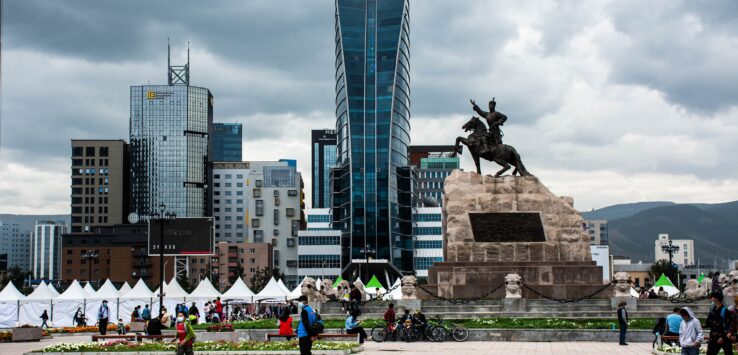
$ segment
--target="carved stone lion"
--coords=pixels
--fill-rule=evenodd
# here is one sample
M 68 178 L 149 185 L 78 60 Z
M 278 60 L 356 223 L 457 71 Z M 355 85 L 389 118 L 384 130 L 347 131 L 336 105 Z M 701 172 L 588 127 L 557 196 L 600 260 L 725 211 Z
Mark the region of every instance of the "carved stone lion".
M 319 292 L 316 287 L 316 282 L 314 278 L 306 277 L 303 282 L 301 286 L 301 291 L 302 295 L 308 296 L 308 302 L 321 301 L 322 299 Z
M 684 294 L 687 299 L 694 299 L 708 295 L 706 289 L 702 288 L 696 279 L 691 279 L 686 282 Z
M 329 279 L 323 279 L 321 283 L 321 287 L 320 291 L 323 301 L 326 301 L 330 299 L 334 299 L 337 298 L 336 290 L 333 289 L 332 284 L 333 286 L 333 281 Z
M 505 286 L 506 294 L 505 298 L 522 298 L 522 277 L 515 273 L 505 275 Z
M 728 273 L 727 282 L 730 284 L 724 290 L 725 296 L 731 298 L 735 297 L 738 293 L 738 270 L 733 270 Z
M 618 272 L 614 274 L 613 279 L 615 282 L 614 286 L 614 290 L 613 297 L 630 297 L 630 275 L 626 272 Z
M 417 299 L 417 294 L 416 287 L 417 281 L 415 276 L 404 276 L 401 280 L 402 299 L 408 300 L 413 300 Z

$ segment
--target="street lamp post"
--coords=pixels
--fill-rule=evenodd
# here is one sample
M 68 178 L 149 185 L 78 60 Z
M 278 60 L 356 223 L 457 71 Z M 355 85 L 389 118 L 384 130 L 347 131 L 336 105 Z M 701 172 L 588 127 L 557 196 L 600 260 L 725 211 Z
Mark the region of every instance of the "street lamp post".
M 97 259 L 99 257 L 99 253 L 92 250 L 93 249 L 89 249 L 86 253 L 82 255 L 82 258 L 86 259 L 89 265 L 88 266 L 88 284 L 91 283 L 93 260 Z
M 668 253 L 669 257 L 669 266 L 672 270 L 674 267 L 673 258 L 673 254 L 677 253 L 680 249 L 679 246 L 673 244 L 672 240 L 668 240 L 668 245 L 663 245 L 661 246 L 662 252 L 667 253 Z M 680 282 L 680 278 L 677 272 L 677 277 L 678 285 Z
M 155 212 L 149 216 L 150 220 L 159 221 L 160 226 L 159 233 L 159 261 L 160 271 L 159 294 L 159 313 L 163 307 L 164 289 L 163 290 L 164 284 L 164 223 L 176 220 L 176 213 L 172 212 L 165 212 L 166 207 L 164 203 L 160 203 L 159 208 L 160 212 Z

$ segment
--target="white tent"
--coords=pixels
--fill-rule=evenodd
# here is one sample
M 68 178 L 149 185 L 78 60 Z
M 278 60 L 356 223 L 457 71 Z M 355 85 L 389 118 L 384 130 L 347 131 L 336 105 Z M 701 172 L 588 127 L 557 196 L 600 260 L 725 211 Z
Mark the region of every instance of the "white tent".
M 55 297 L 60 295 L 60 294 L 50 282 L 47 285 L 47 286 L 51 292 Z
M 186 298 L 190 296 L 180 285 L 174 277 L 169 283 L 165 283 L 164 287 L 165 293 L 165 298 L 175 298 L 184 300 Z
M 119 292 L 108 278 L 103 285 L 97 290 L 93 296 L 88 299 L 108 300 L 109 303 L 118 298 Z
M 119 295 L 122 296 L 124 295 L 132 289 L 128 282 L 126 281 L 121 287 L 118 291 Z
M 10 281 L 0 293 L 0 328 L 8 328 L 16 326 L 19 318 L 20 301 L 26 298 Z
M 279 279 L 277 285 L 287 294 L 289 294 L 291 292 L 286 286 L 281 279 Z
M 131 290 L 119 297 L 119 305 L 118 310 L 119 318 L 121 318 L 125 321 L 130 321 L 130 317 L 135 307 L 140 305 L 143 309 L 143 305 L 151 304 L 155 294 L 147 287 L 143 279 L 140 279 Z
M 154 297 L 154 293 L 147 287 L 143 279 L 139 279 L 135 286 L 128 292 L 124 295 L 119 298 L 123 299 L 148 299 Z
M 632 287 L 631 287 L 629 292 L 630 296 L 635 298 L 639 298 L 640 295 L 638 291 L 637 291 Z
M 214 287 L 208 278 L 203 278 L 198 285 L 189 296 L 189 298 L 196 299 L 209 299 L 211 300 L 221 296 L 221 295 Z
M 293 300 L 299 298 L 302 294 L 301 289 L 303 282 L 304 284 L 305 279 L 303 279 L 294 290 L 289 293 L 287 297 L 288 300 Z
M 229 290 L 222 294 L 222 299 L 228 301 L 230 300 L 247 301 L 251 302 L 253 298 L 254 294 L 248 287 L 239 276 Z
M 45 282 L 41 282 L 31 294 L 21 301 L 22 306 L 20 312 L 20 319 L 19 323 L 23 324 L 40 325 L 41 321 L 39 318 L 45 309 L 47 311 L 50 318 L 50 326 L 53 322 L 51 310 L 52 301 L 58 294 L 51 290 L 49 286 Z
M 89 282 L 87 282 L 85 286 L 83 288 L 86 293 L 91 296 L 93 296 L 96 294 L 96 290 L 93 288 Z
M 681 292 L 676 287 L 668 285 L 663 285 L 665 286 L 654 286 L 649 290 L 654 290 L 657 294 L 658 292 L 660 287 L 663 287 L 664 291 L 667 293 L 668 297 L 672 297 L 679 294 Z
M 318 278 L 316 281 L 316 287 L 318 290 L 319 292 L 322 288 L 322 282 L 321 278 Z
M 263 290 L 253 297 L 255 301 L 279 302 L 285 301 L 287 296 L 290 292 L 284 292 L 280 286 L 279 288 L 278 282 L 272 277 Z
M 90 316 L 96 312 L 87 308 L 86 301 L 88 297 L 91 297 L 83 288 L 77 280 L 75 279 L 69 287 L 60 295 L 53 300 L 53 318 L 55 326 L 74 326 L 74 316 L 78 308 L 82 308 L 83 312 L 86 314 L 89 321 L 93 321 L 94 317 Z
M 398 278 L 394 284 L 390 287 L 391 291 L 385 294 L 383 298 L 385 300 L 398 300 L 402 299 L 401 280 Z

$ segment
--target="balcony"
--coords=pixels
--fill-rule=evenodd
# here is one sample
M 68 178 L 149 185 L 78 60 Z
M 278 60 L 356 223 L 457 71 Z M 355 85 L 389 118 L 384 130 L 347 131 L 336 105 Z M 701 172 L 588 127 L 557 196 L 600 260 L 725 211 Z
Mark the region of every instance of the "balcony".
M 147 259 L 142 260 L 138 259 L 140 260 L 134 260 L 132 263 L 134 267 L 151 267 L 153 264 L 151 260 Z
M 238 256 L 238 252 L 228 252 L 228 257 L 231 258 L 237 258 Z
M 234 262 L 229 262 L 228 265 L 229 268 L 236 268 L 238 265 L 238 263 Z

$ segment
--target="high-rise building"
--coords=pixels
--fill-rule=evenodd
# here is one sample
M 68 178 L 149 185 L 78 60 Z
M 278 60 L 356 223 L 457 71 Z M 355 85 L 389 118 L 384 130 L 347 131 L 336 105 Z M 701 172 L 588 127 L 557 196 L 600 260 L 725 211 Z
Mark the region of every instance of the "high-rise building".
M 71 144 L 72 149 L 71 168 L 71 233 L 89 232 L 93 226 L 106 226 L 124 223 L 126 216 L 129 212 L 129 157 L 128 146 L 124 140 L 80 140 L 72 139 Z
M 28 232 L 23 230 L 20 224 L 8 221 L 9 222 L 0 221 L 0 251 L 7 253 L 7 268 L 17 267 L 25 271 L 30 269 L 31 236 Z
M 233 161 L 238 162 L 242 161 L 242 123 L 213 123 L 212 142 L 212 157 L 210 160 L 214 162 L 229 161 L 229 162 Z
M 341 273 L 341 248 L 340 241 L 342 232 L 332 228 L 332 220 L 333 214 L 329 208 L 323 208 L 319 209 L 310 209 L 306 210 L 307 228 L 298 232 L 298 280 L 307 276 L 316 279 L 320 278 L 324 279 L 327 277 L 335 281 Z
M 608 225 L 607 220 L 584 220 L 584 227 L 590 237 L 590 245 L 609 245 L 608 236 Z
M 208 89 L 189 85 L 189 63 L 184 66 L 168 66 L 168 85 L 151 85 L 131 86 L 130 95 L 131 210 L 142 216 L 158 211 L 158 206 L 163 203 L 168 211 L 176 213 L 178 217 L 204 217 L 206 212 L 207 192 L 207 163 L 211 154 L 211 145 L 210 134 L 212 130 L 213 114 L 213 97 Z
M 62 234 L 66 233 L 67 229 L 67 225 L 63 222 L 57 221 L 37 221 L 34 230 L 33 238 L 31 244 L 31 254 L 32 271 L 34 279 L 56 280 L 60 279 L 61 262 L 61 252 Z
M 449 176 L 454 169 L 459 169 L 460 165 L 460 159 L 453 155 L 454 151 L 454 146 L 438 145 L 440 146 L 409 146 L 411 164 L 417 169 L 417 202 L 420 207 L 428 207 L 441 206 L 443 199 L 443 193 L 445 178 Z
M 249 282 L 253 276 L 259 269 L 266 268 L 271 268 L 273 264 L 272 257 L 273 255 L 271 243 L 234 243 L 218 242 L 215 246 L 216 255 L 212 259 L 212 273 L 217 282 L 213 283 L 222 293 L 226 290 L 235 282 L 237 277 L 241 277 L 250 286 L 254 286 Z M 197 270 L 191 270 L 190 274 L 206 276 L 209 270 L 207 264 L 200 263 L 196 265 Z
M 335 16 L 336 38 L 336 100 L 337 166 L 332 172 L 332 178 L 334 225 L 342 231 L 342 266 L 348 276 L 360 269 L 360 273 L 368 273 L 370 265 L 394 273 L 411 272 L 413 268 L 411 199 L 409 190 L 412 173 L 409 169 L 408 148 L 410 141 L 410 101 L 409 0 L 337 0 Z M 361 262 L 367 264 L 366 268 L 353 268 Z
M 441 207 L 419 207 L 414 210 L 413 216 L 414 250 L 414 266 L 417 277 L 428 277 L 428 268 L 435 263 L 443 261 L 443 243 L 442 220 L 442 211 Z
M 312 130 L 311 134 L 312 150 L 312 208 L 325 208 L 330 207 L 330 195 L 331 191 L 330 186 L 330 172 L 336 163 L 336 131 L 333 129 L 322 129 L 318 130 Z
M 301 194 L 302 178 L 290 161 L 276 161 L 218 162 L 213 163 L 212 172 L 213 189 L 212 194 L 212 214 L 214 218 L 215 242 L 242 243 L 271 243 L 273 252 L 272 259 L 273 265 L 286 275 L 285 283 L 297 286 L 297 233 L 301 228 L 303 203 Z
M 695 259 L 694 240 L 690 239 L 670 239 L 669 234 L 659 234 L 657 239 L 655 241 L 655 256 L 654 261 L 657 262 L 660 260 L 669 260 L 669 254 L 661 248 L 668 245 L 670 240 L 672 244 L 680 249 L 672 254 L 672 261 L 681 267 L 690 266 L 695 264 Z

